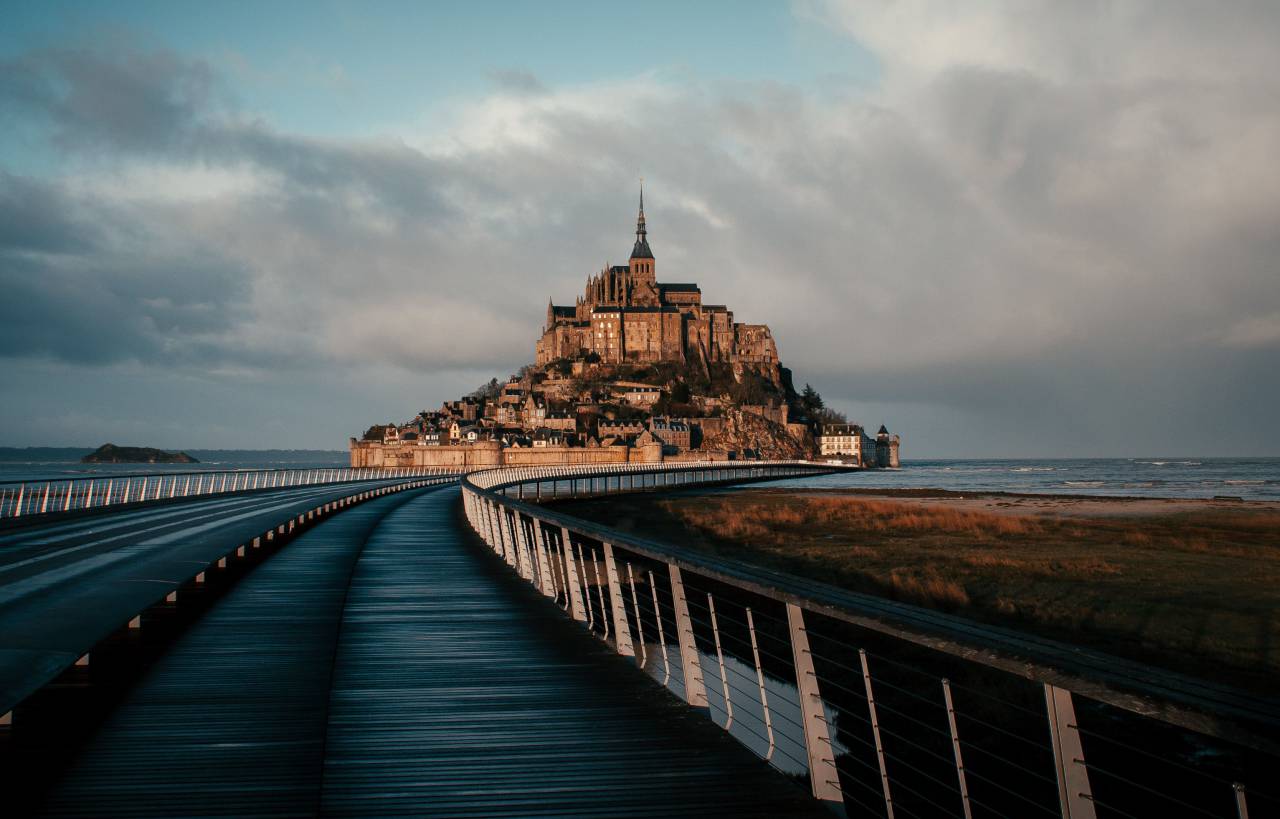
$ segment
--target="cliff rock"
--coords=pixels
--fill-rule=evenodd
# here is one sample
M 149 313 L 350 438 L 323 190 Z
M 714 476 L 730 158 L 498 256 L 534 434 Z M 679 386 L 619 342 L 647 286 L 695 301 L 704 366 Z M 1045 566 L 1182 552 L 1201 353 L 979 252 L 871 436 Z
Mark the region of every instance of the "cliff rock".
M 733 452 L 743 454 L 749 451 L 757 457 L 768 459 L 801 459 L 809 457 L 809 449 L 789 434 L 785 427 L 753 413 L 731 410 L 725 416 L 723 425 L 719 431 L 703 439 L 702 450 Z

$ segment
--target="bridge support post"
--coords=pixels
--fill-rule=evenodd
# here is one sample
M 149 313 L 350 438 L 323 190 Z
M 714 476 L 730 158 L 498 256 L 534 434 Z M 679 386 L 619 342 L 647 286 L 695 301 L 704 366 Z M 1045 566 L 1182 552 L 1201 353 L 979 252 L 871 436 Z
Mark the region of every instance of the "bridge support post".
M 635 653 L 622 596 L 619 576 L 611 544 L 604 542 L 603 549 L 610 600 L 616 647 L 619 654 L 625 656 L 634 657 Z
M 1080 737 L 1077 726 L 1071 691 L 1045 683 L 1046 703 L 1059 790 L 1062 815 L 1064 819 L 1095 819 L 1095 811 Z
M 834 752 L 814 668 L 802 611 L 797 605 L 786 603 L 786 612 L 795 667 L 812 793 L 819 800 L 839 808 L 842 815 L 844 802 L 834 758 Z M 888 814 L 892 818 L 891 807 Z
M 570 532 L 566 527 L 562 527 L 562 549 L 565 559 L 567 571 L 566 584 L 571 606 L 570 609 L 573 619 L 585 623 L 587 619 L 582 593 L 582 579 L 579 574 L 580 569 L 574 558 Z
M 691 706 L 697 708 L 709 708 L 709 704 L 697 652 L 696 643 L 681 574 L 680 568 L 673 563 L 669 565 L 670 578 L 682 666 L 686 702 Z

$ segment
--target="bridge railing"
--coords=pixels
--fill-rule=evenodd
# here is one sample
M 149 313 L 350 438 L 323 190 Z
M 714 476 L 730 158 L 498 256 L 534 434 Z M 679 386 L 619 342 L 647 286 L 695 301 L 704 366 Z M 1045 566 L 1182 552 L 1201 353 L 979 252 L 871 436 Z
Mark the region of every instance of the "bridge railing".
M 344 468 L 209 470 L 85 476 L 41 480 L 0 482 L 0 519 L 10 519 L 45 514 L 111 507 L 176 498 L 208 496 L 228 493 L 358 481 L 407 478 L 458 474 L 448 469 L 423 467 L 388 468 Z
M 799 462 L 711 463 L 503 469 L 476 473 L 462 480 L 465 511 L 472 527 L 511 568 L 573 618 L 778 769 L 807 777 L 814 797 L 849 815 L 920 817 L 948 816 L 1083 817 L 1208 816 L 1241 819 L 1280 815 L 1275 775 L 1280 769 L 1280 703 L 1092 651 L 646 539 L 525 501 L 795 477 L 833 471 L 828 465 Z

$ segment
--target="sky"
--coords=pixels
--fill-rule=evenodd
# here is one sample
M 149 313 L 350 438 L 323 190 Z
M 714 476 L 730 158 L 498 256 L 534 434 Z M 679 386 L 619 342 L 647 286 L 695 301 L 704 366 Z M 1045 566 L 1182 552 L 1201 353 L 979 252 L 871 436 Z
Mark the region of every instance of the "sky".
M 660 281 L 698 281 L 708 302 L 728 304 L 739 321 L 769 324 L 798 385 L 809 383 L 852 420 L 902 434 L 904 458 L 1280 455 L 1280 47 L 1280 4 L 1269 2 L 991 0 L 984 3 L 742 0 L 692 3 L 9 2 L 0 32 L 0 446 L 141 444 L 171 448 L 340 448 L 371 424 L 406 419 L 530 362 L 549 298 L 569 304 L 593 271 L 630 253 L 639 177 Z

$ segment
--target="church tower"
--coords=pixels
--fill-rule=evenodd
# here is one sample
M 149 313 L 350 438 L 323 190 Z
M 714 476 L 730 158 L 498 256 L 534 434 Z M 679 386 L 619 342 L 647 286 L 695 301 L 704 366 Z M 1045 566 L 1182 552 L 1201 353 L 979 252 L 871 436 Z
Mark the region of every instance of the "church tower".
M 636 282 L 647 281 L 651 283 L 655 281 L 654 258 L 647 241 L 647 235 L 643 202 L 643 186 L 641 185 L 635 244 L 629 260 L 629 273 L 632 280 Z

